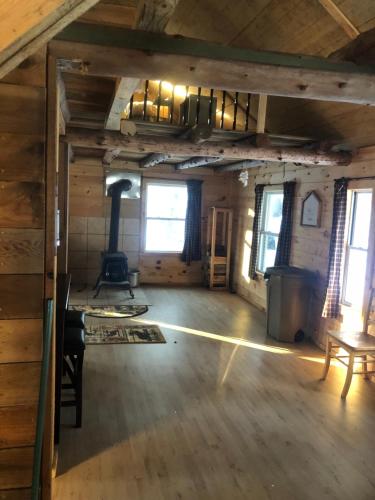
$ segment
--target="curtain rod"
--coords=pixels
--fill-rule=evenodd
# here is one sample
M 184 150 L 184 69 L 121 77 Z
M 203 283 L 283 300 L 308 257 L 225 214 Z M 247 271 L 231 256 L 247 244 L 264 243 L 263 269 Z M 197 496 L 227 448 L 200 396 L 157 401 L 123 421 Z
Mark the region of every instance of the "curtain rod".
M 352 180 L 374 180 L 375 178 L 375 174 L 374 176 L 354 177 L 342 177 L 334 179 L 334 181 L 343 180 L 351 181 Z M 284 183 L 285 182 L 297 182 L 297 178 L 287 181 L 275 183 L 266 183 L 258 182 L 260 183 L 255 183 L 255 185 L 261 184 L 265 186 L 272 186 L 283 185 Z

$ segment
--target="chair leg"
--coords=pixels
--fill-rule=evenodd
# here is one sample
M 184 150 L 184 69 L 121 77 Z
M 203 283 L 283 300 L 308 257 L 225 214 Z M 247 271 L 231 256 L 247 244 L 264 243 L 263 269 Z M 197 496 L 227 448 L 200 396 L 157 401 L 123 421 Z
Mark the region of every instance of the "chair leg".
M 83 368 L 83 364 L 84 354 L 77 354 L 76 365 L 76 374 L 75 372 L 76 378 L 75 392 L 76 402 L 76 427 L 79 428 L 82 426 L 82 388 Z
M 364 379 L 369 380 L 370 376 L 369 378 L 368 370 L 367 355 L 363 355 L 362 357 L 363 361 L 362 363 L 363 369 L 364 375 L 363 373 Z
M 349 390 L 353 374 L 354 360 L 354 354 L 352 351 L 349 355 L 349 361 L 348 366 L 347 373 L 344 386 L 341 395 L 341 399 L 345 399 Z
M 330 338 L 327 336 L 326 346 L 326 350 L 325 365 L 323 371 L 323 373 L 321 379 L 323 382 L 326 378 L 330 367 L 331 356 L 332 346 L 332 341 L 328 339 Z

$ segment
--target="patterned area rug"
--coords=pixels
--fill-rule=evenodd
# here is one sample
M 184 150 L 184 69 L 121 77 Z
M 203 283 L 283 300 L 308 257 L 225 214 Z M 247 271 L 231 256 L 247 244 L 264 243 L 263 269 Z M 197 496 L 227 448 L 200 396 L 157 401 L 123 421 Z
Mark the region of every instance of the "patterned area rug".
M 148 305 L 118 305 L 112 306 L 100 305 L 96 306 L 88 305 L 72 305 L 68 308 L 71 310 L 75 310 L 85 312 L 86 316 L 91 316 L 99 318 L 126 318 L 138 316 L 143 314 L 148 311 Z
M 167 343 L 162 333 L 157 325 L 147 324 L 132 326 L 134 325 L 129 325 L 101 323 L 96 322 L 92 319 L 85 327 L 85 338 L 86 344 L 136 344 L 159 343 Z

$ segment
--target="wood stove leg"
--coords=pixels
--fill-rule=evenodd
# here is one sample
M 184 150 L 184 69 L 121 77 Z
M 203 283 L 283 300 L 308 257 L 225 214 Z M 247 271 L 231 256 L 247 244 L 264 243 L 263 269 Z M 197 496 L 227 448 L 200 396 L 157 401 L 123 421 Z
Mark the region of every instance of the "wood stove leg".
M 98 297 L 102 287 L 102 285 L 99 281 L 99 283 L 96 287 L 96 292 L 93 297 L 93 298 L 97 298 Z
M 93 288 L 93 290 L 96 290 L 100 282 L 101 278 L 102 275 L 100 273 L 97 279 L 96 283 Z

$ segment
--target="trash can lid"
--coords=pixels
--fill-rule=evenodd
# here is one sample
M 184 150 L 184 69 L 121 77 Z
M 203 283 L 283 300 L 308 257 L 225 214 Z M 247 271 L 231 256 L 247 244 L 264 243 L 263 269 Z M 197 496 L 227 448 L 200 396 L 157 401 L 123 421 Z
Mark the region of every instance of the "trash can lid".
M 312 271 L 306 269 L 293 266 L 288 266 L 284 265 L 282 266 L 276 266 L 267 268 L 264 274 L 264 278 L 268 280 L 271 275 L 279 276 L 295 278 L 315 278 L 316 274 Z

